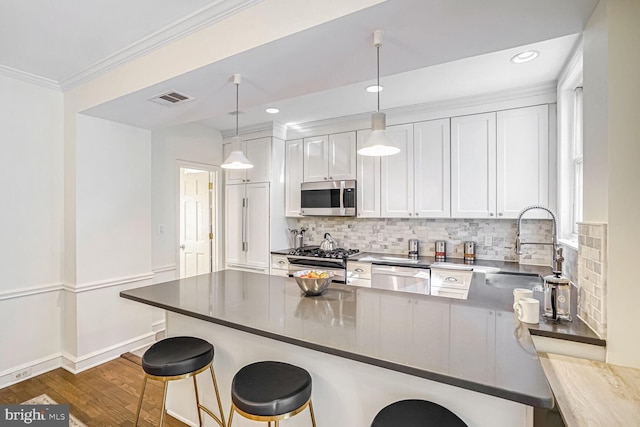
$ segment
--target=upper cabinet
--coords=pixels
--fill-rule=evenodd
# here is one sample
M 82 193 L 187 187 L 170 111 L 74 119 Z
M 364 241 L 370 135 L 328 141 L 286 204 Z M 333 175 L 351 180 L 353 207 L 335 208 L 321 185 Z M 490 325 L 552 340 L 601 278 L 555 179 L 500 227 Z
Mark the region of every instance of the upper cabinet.
M 413 216 L 414 208 L 414 179 L 413 156 L 413 125 L 403 125 L 389 126 L 386 131 L 387 135 L 392 141 L 392 145 L 400 149 L 399 154 L 381 157 L 381 217 L 399 217 L 404 218 Z
M 287 141 L 285 147 L 285 155 L 286 159 L 285 168 L 285 215 L 288 217 L 299 217 L 301 209 L 301 184 L 303 181 L 303 160 L 304 156 L 303 151 L 303 140 L 301 139 Z
M 497 215 L 506 218 L 517 218 L 519 213 L 524 207 L 535 204 L 549 206 L 549 144 L 548 105 L 542 105 L 531 107 L 501 111 L 497 113 Z M 546 212 L 537 210 L 527 213 L 527 218 L 548 218 Z
M 451 194 L 452 216 L 460 218 L 516 218 L 522 208 L 535 204 L 549 206 L 549 156 L 548 105 L 541 105 L 476 115 L 453 118 L 451 122 L 451 173 L 452 189 Z M 532 212 L 528 218 L 547 218 L 546 213 Z
M 304 182 L 311 182 L 337 180 L 351 180 L 356 179 L 356 132 L 346 132 L 343 133 L 306 138 L 304 138 L 303 157 Z
M 451 210 L 450 197 L 451 190 L 450 177 L 450 120 L 445 118 L 440 120 L 427 121 L 414 124 L 413 166 L 415 179 L 414 184 L 414 215 L 419 217 L 440 218 L 450 217 Z
M 244 170 L 226 170 L 226 184 L 233 184 L 255 182 L 269 182 L 271 178 L 271 137 L 265 137 L 242 142 L 242 151 L 250 162 L 255 166 L 253 168 Z M 229 146 L 224 153 L 225 159 L 232 147 Z
M 485 218 L 496 217 L 496 113 L 488 113 L 451 118 L 451 213 L 453 217 L 462 218 Z

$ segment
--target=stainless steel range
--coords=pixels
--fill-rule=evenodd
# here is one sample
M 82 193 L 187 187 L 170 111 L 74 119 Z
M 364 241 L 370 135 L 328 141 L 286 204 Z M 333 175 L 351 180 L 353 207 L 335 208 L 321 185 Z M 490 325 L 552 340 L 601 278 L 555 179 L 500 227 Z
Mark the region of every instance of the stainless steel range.
M 309 246 L 291 250 L 287 256 L 289 263 L 289 268 L 288 273 L 290 277 L 297 271 L 309 269 L 320 269 L 333 272 L 334 274 L 333 282 L 346 283 L 347 267 L 347 261 L 349 258 L 359 254 L 359 250 L 339 248 L 331 250 L 323 250 L 318 246 Z

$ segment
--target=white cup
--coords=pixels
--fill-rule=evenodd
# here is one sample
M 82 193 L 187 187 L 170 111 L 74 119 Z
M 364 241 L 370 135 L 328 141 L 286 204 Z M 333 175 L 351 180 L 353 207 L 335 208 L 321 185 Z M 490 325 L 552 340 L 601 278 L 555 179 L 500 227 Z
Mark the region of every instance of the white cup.
M 539 322 L 539 312 L 540 308 L 539 301 L 533 298 L 522 298 L 514 304 L 513 307 L 519 321 L 526 323 L 530 323 L 535 324 Z
M 533 291 L 529 289 L 523 288 L 516 288 L 513 290 L 514 302 L 514 303 L 518 302 L 520 299 L 525 298 L 533 298 Z

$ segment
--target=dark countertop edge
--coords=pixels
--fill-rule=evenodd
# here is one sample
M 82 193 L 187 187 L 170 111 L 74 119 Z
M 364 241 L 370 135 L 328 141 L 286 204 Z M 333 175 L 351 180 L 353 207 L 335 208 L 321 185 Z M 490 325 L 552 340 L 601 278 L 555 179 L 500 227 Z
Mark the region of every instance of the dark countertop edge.
M 405 365 L 365 356 L 289 337 L 266 331 L 249 327 L 200 314 L 126 294 L 126 291 L 121 291 L 120 297 L 201 320 L 282 342 L 340 357 L 375 366 L 445 384 L 516 402 L 531 406 L 549 409 L 554 408 L 554 399 L 552 395 L 548 398 L 531 396 L 513 391 L 489 386 L 479 383 L 415 368 Z
M 597 338 L 580 335 L 575 335 L 567 334 L 560 332 L 545 330 L 538 329 L 534 327 L 530 327 L 529 330 L 530 334 L 533 335 L 557 339 L 598 346 L 606 347 L 606 340 L 601 339 Z

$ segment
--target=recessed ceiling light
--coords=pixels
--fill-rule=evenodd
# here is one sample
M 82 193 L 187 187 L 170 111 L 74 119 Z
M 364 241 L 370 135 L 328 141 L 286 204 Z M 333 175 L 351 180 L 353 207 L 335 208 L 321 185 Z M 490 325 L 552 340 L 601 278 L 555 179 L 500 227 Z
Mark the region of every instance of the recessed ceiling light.
M 279 113 L 280 110 L 278 108 L 270 107 L 271 108 L 266 108 L 266 110 L 265 111 L 270 114 L 275 114 Z
M 510 61 L 517 64 L 520 63 L 525 63 L 531 61 L 535 59 L 539 56 L 539 52 L 534 50 L 530 50 L 532 51 L 527 51 L 521 52 L 516 55 L 512 57 Z
M 371 93 L 375 93 L 379 92 L 383 90 L 383 86 L 371 85 L 366 87 L 366 91 Z

